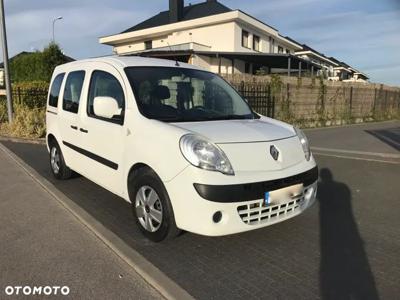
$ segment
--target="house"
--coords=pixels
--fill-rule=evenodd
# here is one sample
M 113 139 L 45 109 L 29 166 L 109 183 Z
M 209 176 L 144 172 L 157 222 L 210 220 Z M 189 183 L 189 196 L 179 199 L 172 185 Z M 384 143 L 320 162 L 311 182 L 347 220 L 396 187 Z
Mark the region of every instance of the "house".
M 338 60 L 332 57 L 328 58 L 337 63 L 337 66 L 333 68 L 333 76 L 327 79 L 335 81 L 354 82 L 368 82 L 369 78 L 367 75 L 345 63 Z
M 335 76 L 335 73 L 334 68 L 339 67 L 339 64 L 318 51 L 305 44 L 301 44 L 302 49 L 295 52 L 296 55 L 308 61 L 310 61 L 320 66 L 320 68 L 317 75 L 322 76 L 327 79 Z
M 215 0 L 209 0 L 198 4 L 185 6 L 183 0 L 169 0 L 169 11 L 164 11 L 117 34 L 99 38 L 99 43 L 112 46 L 115 54 L 122 55 L 137 55 L 162 58 L 174 59 L 202 67 L 210 71 L 221 74 L 261 73 L 278 73 L 290 75 L 295 74 L 300 76 L 306 72 L 311 73 L 316 72 L 320 69 L 320 65 L 296 55 L 296 52 L 303 49 L 300 45 L 281 35 L 277 29 L 237 9 L 233 10 Z

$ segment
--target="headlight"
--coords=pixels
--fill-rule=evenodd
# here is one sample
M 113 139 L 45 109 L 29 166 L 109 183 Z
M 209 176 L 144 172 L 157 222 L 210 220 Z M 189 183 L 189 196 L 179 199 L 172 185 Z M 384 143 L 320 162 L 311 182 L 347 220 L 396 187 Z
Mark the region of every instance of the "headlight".
M 228 159 L 223 151 L 216 145 L 210 141 L 202 137 L 195 135 L 191 134 L 183 135 L 180 141 L 180 148 L 183 155 L 191 164 L 197 167 L 204 169 L 213 171 L 217 171 L 227 175 L 234 175 L 233 169 Z
M 311 156 L 311 152 L 308 140 L 306 136 L 303 131 L 296 127 L 294 127 L 294 131 L 295 130 L 298 137 L 302 146 L 305 156 L 306 160 L 309 161 Z

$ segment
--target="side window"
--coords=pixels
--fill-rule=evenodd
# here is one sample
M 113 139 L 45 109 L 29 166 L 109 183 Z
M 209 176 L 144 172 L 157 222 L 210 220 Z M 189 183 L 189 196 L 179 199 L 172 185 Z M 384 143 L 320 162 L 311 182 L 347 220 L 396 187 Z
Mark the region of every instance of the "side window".
M 100 119 L 117 123 L 122 123 L 124 118 L 125 103 L 125 99 L 123 90 L 119 80 L 109 73 L 102 71 L 94 71 L 91 78 L 87 106 L 87 114 L 92 117 Z M 93 107 L 94 99 L 99 96 L 105 96 L 114 98 L 117 102 L 118 106 L 121 110 L 121 115 L 115 115 L 110 119 L 106 119 L 95 115 Z
M 78 111 L 80 98 L 85 75 L 85 71 L 75 71 L 69 73 L 66 82 L 64 91 L 63 102 L 63 110 L 68 111 L 73 113 L 77 113 Z
M 58 98 L 59 96 L 62 83 L 65 73 L 61 73 L 57 75 L 53 81 L 50 91 L 49 100 L 49 106 L 56 107 L 57 107 L 58 103 Z

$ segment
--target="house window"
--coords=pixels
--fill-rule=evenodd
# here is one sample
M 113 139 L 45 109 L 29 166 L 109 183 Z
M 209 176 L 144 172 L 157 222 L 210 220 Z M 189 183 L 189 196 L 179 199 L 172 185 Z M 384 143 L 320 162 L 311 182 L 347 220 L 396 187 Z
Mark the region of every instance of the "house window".
M 149 50 L 153 48 L 152 45 L 152 40 L 149 40 L 144 42 L 145 48 L 145 50 Z
M 290 50 L 288 49 L 286 49 L 286 53 L 289 54 L 290 54 Z
M 278 47 L 278 53 L 283 53 L 284 52 L 283 47 L 279 46 Z
M 256 35 L 253 35 L 253 49 L 256 51 L 260 51 L 260 37 Z
M 246 48 L 249 48 L 249 32 L 248 32 L 244 30 L 242 30 L 242 46 Z
M 275 40 L 271 37 L 269 37 L 269 40 L 270 44 L 269 51 L 270 53 L 274 53 L 275 51 Z

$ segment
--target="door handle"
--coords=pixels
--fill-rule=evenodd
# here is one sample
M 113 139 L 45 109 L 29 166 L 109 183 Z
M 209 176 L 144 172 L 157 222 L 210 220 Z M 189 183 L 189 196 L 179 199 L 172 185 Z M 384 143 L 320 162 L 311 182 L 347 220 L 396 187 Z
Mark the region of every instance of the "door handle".
M 88 130 L 81 128 L 80 127 L 80 131 L 84 133 L 88 133 Z
M 71 125 L 70 127 L 75 130 L 79 129 L 77 128 L 79 127 Z

